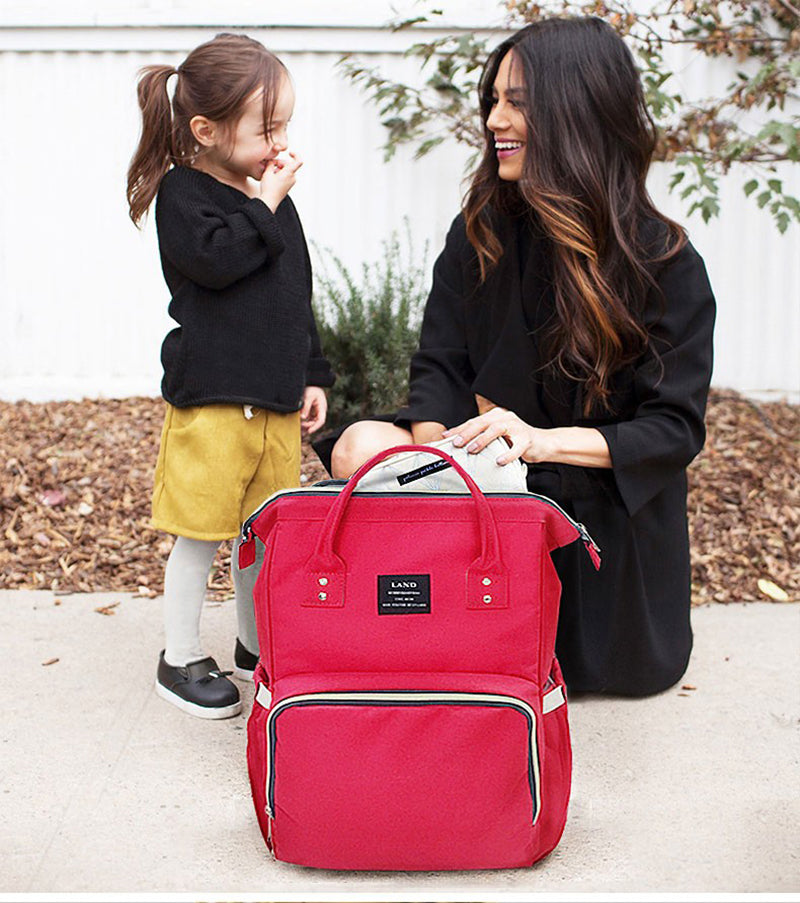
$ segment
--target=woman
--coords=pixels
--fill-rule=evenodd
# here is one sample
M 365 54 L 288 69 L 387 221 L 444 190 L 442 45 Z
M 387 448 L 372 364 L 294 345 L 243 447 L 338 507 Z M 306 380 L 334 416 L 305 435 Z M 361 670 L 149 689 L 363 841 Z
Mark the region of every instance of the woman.
M 588 527 L 605 554 L 599 575 L 576 545 L 559 552 L 556 562 L 563 585 L 557 652 L 570 690 L 645 695 L 671 687 L 685 672 L 691 648 L 689 550 L 686 511 L 686 468 L 703 446 L 705 405 L 710 378 L 715 304 L 702 261 L 677 225 L 655 210 L 644 185 L 656 138 L 631 53 L 611 27 L 596 18 L 546 20 L 526 27 L 499 46 L 489 58 L 479 86 L 486 150 L 436 265 L 417 352 L 412 360 L 409 404 L 390 422 L 368 421 L 349 426 L 332 451 L 332 473 L 345 477 L 379 448 L 409 442 L 424 443 L 449 435 L 475 453 L 500 434 L 510 443 L 499 465 L 521 457 L 528 465 L 528 490 L 552 497 Z

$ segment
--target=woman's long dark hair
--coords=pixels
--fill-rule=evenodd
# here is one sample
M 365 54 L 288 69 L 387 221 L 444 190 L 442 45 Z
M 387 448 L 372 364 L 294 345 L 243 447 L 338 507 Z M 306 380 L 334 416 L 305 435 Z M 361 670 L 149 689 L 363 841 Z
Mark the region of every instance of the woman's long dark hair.
M 478 90 L 487 146 L 464 202 L 467 235 L 477 254 L 483 281 L 504 252 L 492 225 L 492 211 L 509 212 L 528 209 L 550 242 L 557 318 L 544 343 L 550 368 L 584 384 L 584 414 L 609 406 L 610 381 L 614 374 L 635 360 L 647 348 L 648 335 L 640 319 L 645 295 L 653 284 L 652 262 L 670 259 L 687 241 L 682 228 L 657 211 L 644 184 L 656 144 L 656 128 L 647 110 L 639 77 L 630 51 L 611 26 L 596 17 L 547 19 L 523 28 L 495 49 L 485 67 Z M 510 51 L 520 67 L 526 87 L 525 115 L 527 132 L 521 181 L 500 181 L 493 137 L 485 124 L 492 107 L 492 91 L 500 64 Z M 647 239 L 646 221 L 664 224 L 654 250 L 652 228 Z
M 220 124 L 228 141 L 242 115 L 247 101 L 256 90 L 263 87 L 263 118 L 267 134 L 282 81 L 288 75 L 281 61 L 259 42 L 247 36 L 223 33 L 193 50 L 180 66 L 150 65 L 141 70 L 137 90 L 142 116 L 141 137 L 128 171 L 127 194 L 131 219 L 138 225 L 155 197 L 162 177 L 172 165 L 190 165 L 204 150 L 196 147 L 189 123 L 194 116 L 201 115 Z M 173 101 L 168 96 L 167 83 L 171 75 L 177 75 Z

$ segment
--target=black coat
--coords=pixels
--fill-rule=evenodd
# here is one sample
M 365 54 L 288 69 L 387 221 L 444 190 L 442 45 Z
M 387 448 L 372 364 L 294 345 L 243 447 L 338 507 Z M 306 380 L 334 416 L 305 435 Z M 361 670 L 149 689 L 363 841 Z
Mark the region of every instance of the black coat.
M 399 413 L 398 421 L 437 421 L 451 427 L 477 414 L 475 393 L 511 410 L 534 427 L 582 426 L 598 428 L 608 442 L 613 468 L 604 469 L 555 464 L 529 465 L 528 489 L 554 498 L 587 528 L 604 553 L 601 569 L 595 572 L 580 542 L 554 555 L 563 586 L 557 652 L 571 691 L 599 691 L 635 695 L 651 694 L 673 685 L 685 671 L 691 650 L 689 549 L 686 510 L 686 468 L 705 442 L 704 413 L 712 366 L 712 337 L 716 307 L 702 260 L 690 244 L 654 272 L 660 292 L 651 290 L 642 316 L 659 359 L 650 351 L 614 380 L 612 402 L 616 415 L 584 417 L 581 385 L 543 373 L 537 336 L 554 310 L 546 241 L 521 220 L 502 219 L 498 231 L 505 253 L 485 283 L 479 284 L 475 252 L 466 238 L 463 216 L 456 217 L 443 250 L 436 263 L 432 289 L 426 306 L 419 349 L 412 359 L 409 405 Z

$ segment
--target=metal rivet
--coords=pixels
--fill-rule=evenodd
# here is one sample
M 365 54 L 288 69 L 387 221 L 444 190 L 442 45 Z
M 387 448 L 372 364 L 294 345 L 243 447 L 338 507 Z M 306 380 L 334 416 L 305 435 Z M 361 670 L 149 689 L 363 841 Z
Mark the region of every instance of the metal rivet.
M 487 586 L 491 585 L 492 580 L 488 577 L 484 577 L 482 580 L 482 585 Z
M 483 596 L 483 602 L 487 604 L 492 602 L 492 596 L 487 594 Z
M 318 599 L 321 601 L 325 601 L 327 598 L 327 593 L 321 591 L 318 595 Z
M 327 585 L 329 581 L 327 577 L 320 577 L 318 580 L 319 585 L 323 586 Z

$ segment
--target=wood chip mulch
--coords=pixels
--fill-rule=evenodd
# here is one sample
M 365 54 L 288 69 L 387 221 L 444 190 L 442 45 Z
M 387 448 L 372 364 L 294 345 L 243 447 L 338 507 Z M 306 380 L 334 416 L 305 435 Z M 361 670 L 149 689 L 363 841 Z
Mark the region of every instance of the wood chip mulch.
M 41 403 L 0 403 L 0 589 L 47 589 L 59 594 L 105 591 L 131 592 L 151 597 L 161 594 L 164 565 L 173 539 L 148 527 L 150 494 L 163 412 L 162 400 L 139 397 L 116 400 Z M 689 518 L 692 541 L 693 599 L 694 604 L 764 599 L 800 601 L 800 480 L 798 476 L 798 448 L 800 444 L 800 406 L 783 403 L 757 404 L 731 391 L 713 391 L 708 408 L 708 438 L 705 449 L 690 468 Z M 230 543 L 223 543 L 209 579 L 209 596 L 216 600 L 231 597 Z M 326 476 L 314 452 L 304 442 L 302 472 L 306 485 Z

